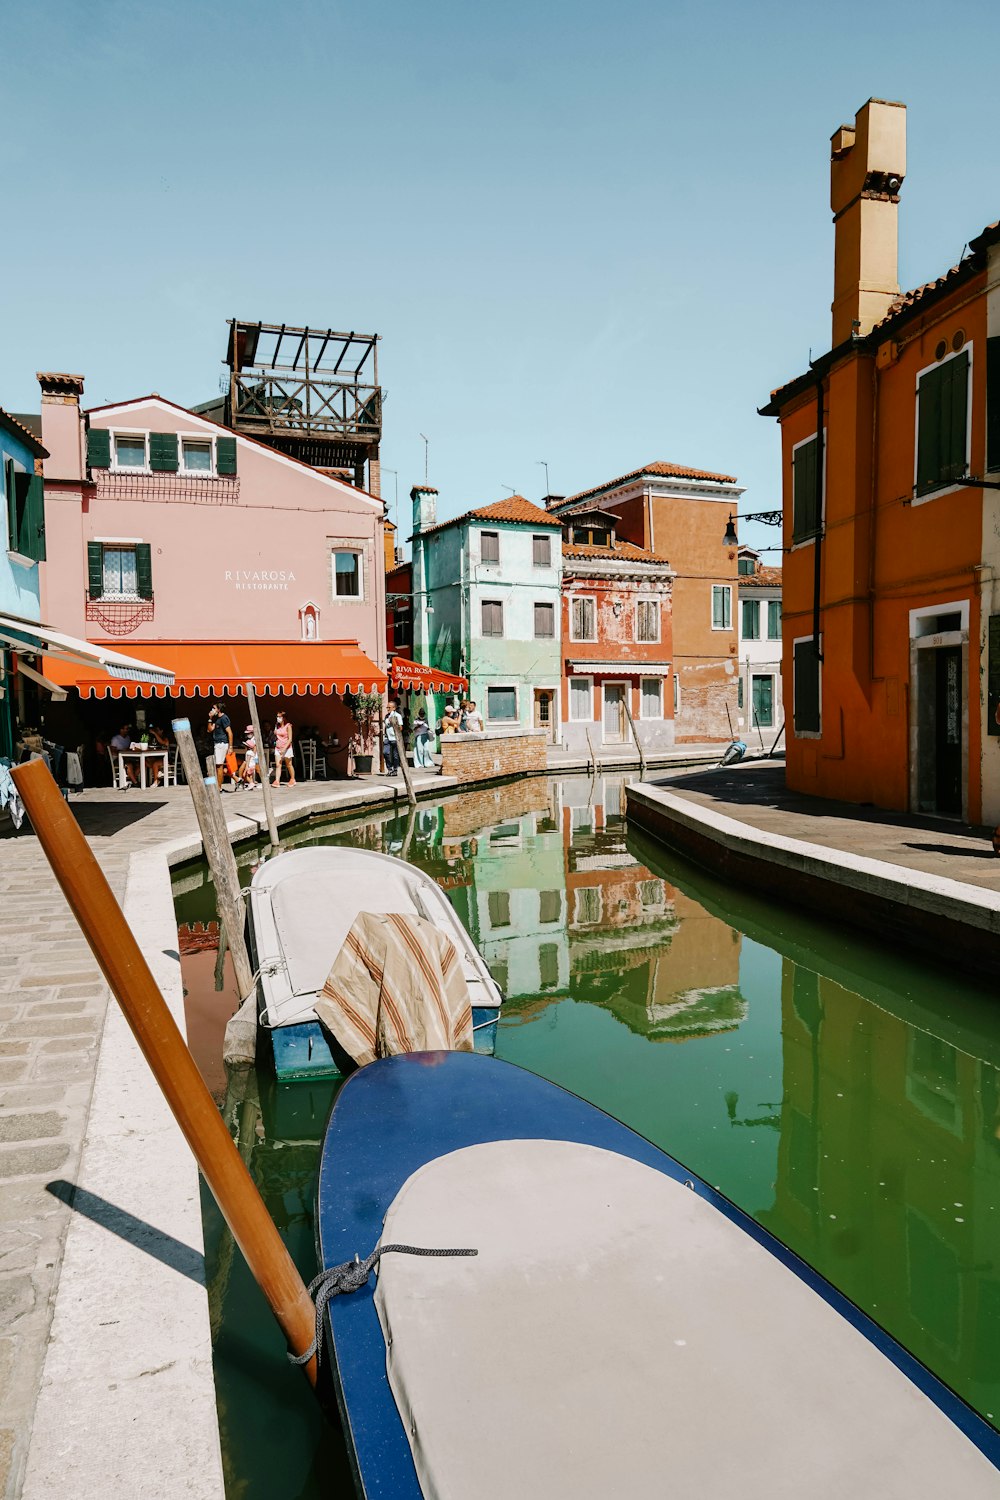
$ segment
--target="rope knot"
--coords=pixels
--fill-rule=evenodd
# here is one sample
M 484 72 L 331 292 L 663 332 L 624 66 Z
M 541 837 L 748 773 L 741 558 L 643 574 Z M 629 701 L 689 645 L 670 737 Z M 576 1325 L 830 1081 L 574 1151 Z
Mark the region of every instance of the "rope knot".
M 316 1310 L 315 1335 L 310 1347 L 301 1355 L 287 1354 L 289 1361 L 296 1365 L 305 1365 L 315 1354 L 318 1362 L 322 1359 L 325 1314 L 328 1302 L 337 1295 L 359 1291 L 366 1285 L 372 1271 L 384 1253 L 401 1253 L 426 1257 L 466 1257 L 479 1255 L 476 1248 L 431 1248 L 397 1244 L 379 1246 L 363 1261 L 356 1256 L 354 1260 L 330 1267 L 320 1273 L 309 1283 L 308 1292 L 314 1300 Z

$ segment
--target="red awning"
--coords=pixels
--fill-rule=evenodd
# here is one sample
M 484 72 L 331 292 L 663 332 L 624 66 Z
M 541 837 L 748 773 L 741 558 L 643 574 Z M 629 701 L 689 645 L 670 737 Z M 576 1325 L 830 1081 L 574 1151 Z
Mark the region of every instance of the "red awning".
M 47 657 L 46 674 L 62 686 L 77 688 L 81 697 L 114 698 L 163 698 L 168 696 L 221 697 L 242 695 L 249 680 L 258 695 L 277 696 L 330 695 L 353 691 L 383 691 L 388 677 L 354 642 L 162 642 L 136 642 L 144 660 L 174 672 L 172 688 L 131 679 L 117 680 L 95 677 L 88 667 Z
M 450 674 L 437 669 L 396 656 L 391 660 L 390 679 L 392 686 L 397 688 L 429 691 L 458 692 L 467 690 L 469 681 L 466 677 Z

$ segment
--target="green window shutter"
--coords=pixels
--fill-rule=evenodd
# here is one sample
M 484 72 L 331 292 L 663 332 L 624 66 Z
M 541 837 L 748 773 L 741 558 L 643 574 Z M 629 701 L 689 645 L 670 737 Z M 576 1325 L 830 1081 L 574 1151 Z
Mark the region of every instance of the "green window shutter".
M 921 377 L 918 389 L 917 494 L 922 496 L 961 478 L 967 468 L 967 430 L 969 357 L 966 351 L 928 371 Z
M 18 537 L 17 517 L 15 491 L 15 470 L 13 460 L 7 457 L 4 463 L 4 486 L 7 520 L 7 546 L 9 550 L 16 550 Z
M 87 435 L 87 463 L 89 468 L 110 468 L 111 454 L 111 434 L 108 430 L 90 428 Z
M 818 530 L 817 502 L 817 442 L 815 437 L 796 448 L 793 458 L 793 543 L 813 538 Z
M 987 437 L 987 457 L 986 466 L 988 471 L 1000 470 L 1000 336 L 987 339 L 987 394 L 986 415 Z
M 16 470 L 14 474 L 15 522 L 12 534 L 14 548 L 23 557 L 28 558 L 32 557 L 32 539 L 29 518 L 29 500 L 31 481 L 34 476 L 23 470 Z
M 819 687 L 820 665 L 813 639 L 796 642 L 794 649 L 793 677 L 794 733 L 818 733 L 820 729 L 820 698 Z
M 237 448 L 236 439 L 232 437 L 218 437 L 216 441 L 216 470 L 218 475 L 235 475 L 237 471 Z
M 136 556 L 137 590 L 140 598 L 149 600 L 153 598 L 151 559 L 151 544 L 139 543 L 135 547 Z
M 103 548 L 101 544 L 96 542 L 87 542 L 88 594 L 91 599 L 96 599 L 101 597 L 103 593 Z
M 178 468 L 178 440 L 176 434 L 150 432 L 150 466 L 153 471 L 164 472 L 176 472 Z
M 23 554 L 38 562 L 46 560 L 44 495 L 44 482 L 42 476 L 33 474 L 28 476 L 28 480 L 23 527 Z

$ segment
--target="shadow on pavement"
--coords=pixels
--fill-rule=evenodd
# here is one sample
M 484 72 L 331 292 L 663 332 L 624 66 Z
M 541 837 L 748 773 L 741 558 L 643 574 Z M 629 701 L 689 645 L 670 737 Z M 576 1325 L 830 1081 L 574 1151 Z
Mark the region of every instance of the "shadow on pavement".
M 100 1197 L 66 1180 L 56 1179 L 46 1184 L 46 1191 L 73 1210 L 201 1286 L 205 1285 L 204 1258 L 200 1252 Z
M 990 860 L 995 860 L 997 857 L 991 848 L 979 850 L 956 844 L 952 845 L 945 844 L 906 842 L 903 847 L 947 855 Z

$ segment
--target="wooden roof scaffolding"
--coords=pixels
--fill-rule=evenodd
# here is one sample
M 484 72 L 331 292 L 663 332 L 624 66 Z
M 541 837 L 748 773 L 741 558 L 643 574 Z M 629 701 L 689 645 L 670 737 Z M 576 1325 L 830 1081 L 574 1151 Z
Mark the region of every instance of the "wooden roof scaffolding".
M 358 484 L 366 461 L 377 460 L 382 421 L 382 393 L 378 383 L 377 356 L 378 335 L 272 324 L 231 319 L 226 361 L 230 374 L 224 421 L 229 426 L 319 468 L 353 468 Z

